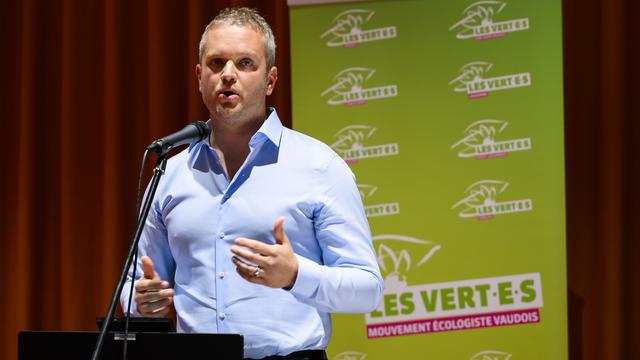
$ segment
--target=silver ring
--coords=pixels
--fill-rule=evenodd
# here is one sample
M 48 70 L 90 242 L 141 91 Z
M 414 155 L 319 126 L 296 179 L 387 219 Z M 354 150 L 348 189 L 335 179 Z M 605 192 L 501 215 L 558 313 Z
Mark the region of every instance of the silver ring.
M 262 269 L 261 270 L 260 266 L 256 266 L 256 269 L 254 270 L 252 274 L 254 277 L 258 277 Z

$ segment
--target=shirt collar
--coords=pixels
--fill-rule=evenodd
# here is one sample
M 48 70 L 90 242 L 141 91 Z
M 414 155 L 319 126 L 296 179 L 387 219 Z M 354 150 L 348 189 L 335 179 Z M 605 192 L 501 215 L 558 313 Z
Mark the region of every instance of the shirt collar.
M 250 139 L 249 145 L 253 147 L 268 138 L 277 147 L 279 147 L 283 128 L 284 128 L 274 107 L 270 107 L 266 109 L 267 117 L 261 126 L 254 135 Z M 210 147 L 209 141 L 209 137 L 208 137 L 198 142 L 194 142 L 189 145 L 188 150 L 190 153 L 196 145 Z M 206 123 L 211 127 L 211 118 Z
M 276 112 L 275 108 L 269 107 L 271 108 L 267 108 L 267 119 L 263 123 L 256 133 L 252 137 L 249 143 L 252 147 L 259 143 L 265 139 L 269 139 L 273 144 L 279 147 L 282 133 L 283 129 L 283 126 Z

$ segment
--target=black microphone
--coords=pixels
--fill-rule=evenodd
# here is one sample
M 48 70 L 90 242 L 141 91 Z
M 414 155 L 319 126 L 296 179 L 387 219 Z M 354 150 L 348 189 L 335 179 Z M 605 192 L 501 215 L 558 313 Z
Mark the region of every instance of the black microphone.
M 209 125 L 202 121 L 194 121 L 179 131 L 157 140 L 151 143 L 147 148 L 147 151 L 159 153 L 160 155 L 164 155 L 174 147 L 202 140 L 210 135 L 211 129 Z

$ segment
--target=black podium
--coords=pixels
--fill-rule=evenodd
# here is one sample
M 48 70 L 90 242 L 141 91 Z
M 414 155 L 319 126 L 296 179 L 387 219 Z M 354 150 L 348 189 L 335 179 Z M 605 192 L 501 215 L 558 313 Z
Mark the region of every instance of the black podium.
M 129 334 L 128 349 L 128 359 L 133 360 L 143 359 L 166 360 L 188 359 L 243 360 L 243 336 L 236 334 L 195 334 L 138 332 Z M 55 359 L 78 360 L 90 360 L 99 332 L 21 331 L 18 336 L 18 360 L 45 360 Z M 122 360 L 123 334 L 110 332 L 105 339 L 100 359 L 107 360 Z

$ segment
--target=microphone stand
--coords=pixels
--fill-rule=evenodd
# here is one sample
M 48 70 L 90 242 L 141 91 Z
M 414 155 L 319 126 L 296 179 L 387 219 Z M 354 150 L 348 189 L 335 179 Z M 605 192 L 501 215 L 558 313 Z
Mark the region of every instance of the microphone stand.
M 123 288 L 126 281 L 127 274 L 132 262 L 137 249 L 144 225 L 149 213 L 153 199 L 159 183 L 160 177 L 164 174 L 167 160 L 165 154 L 160 154 L 156 162 L 153 175 L 148 193 L 143 204 L 142 211 L 137 223 L 134 237 L 118 282 L 111 301 L 107 314 L 100 331 L 91 360 L 97 360 L 101 352 L 107 330 L 113 319 L 116 308 Z

